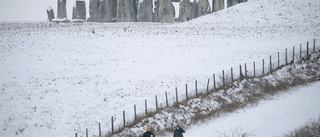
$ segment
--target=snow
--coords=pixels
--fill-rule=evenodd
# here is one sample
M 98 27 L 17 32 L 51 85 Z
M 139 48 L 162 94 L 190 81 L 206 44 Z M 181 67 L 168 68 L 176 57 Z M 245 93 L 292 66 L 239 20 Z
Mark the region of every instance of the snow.
M 74 136 L 75 132 L 80 136 L 84 134 L 85 129 L 89 128 L 89 134 L 97 135 L 99 122 L 104 133 L 110 131 L 111 116 L 115 118 L 115 127 L 122 125 L 122 114 L 125 109 L 127 120 L 133 120 L 133 104 L 137 105 L 138 114 L 144 113 L 144 101 L 148 100 L 149 111 L 155 108 L 155 95 L 159 96 L 157 101 L 163 105 L 165 101 L 165 91 L 167 91 L 170 105 L 175 101 L 175 90 L 177 86 L 180 98 L 185 97 L 184 88 L 187 83 L 191 91 L 196 79 L 198 83 L 198 88 L 205 89 L 208 78 L 212 82 L 212 74 L 221 75 L 222 70 L 228 70 L 232 67 L 236 70 L 240 64 L 256 62 L 258 68 L 261 63 L 262 59 L 268 59 L 270 55 L 276 56 L 280 51 L 282 59 L 286 48 L 290 49 L 294 46 L 299 47 L 302 42 L 304 51 L 307 40 L 311 44 L 313 40 L 320 41 L 319 15 L 320 1 L 312 0 L 285 0 L 281 1 L 271 0 L 252 0 L 215 13 L 197 18 L 188 22 L 171 24 L 159 23 L 91 23 L 76 24 L 36 23 L 14 23 L 6 22 L 0 24 L 0 95 L 0 136 Z
M 48 8 L 47 6 L 47 11 L 51 11 L 52 9 L 53 8 L 49 6 Z
M 66 18 L 62 18 L 64 19 L 52 19 L 52 22 L 70 22 L 70 20 Z
M 138 0 L 137 9 L 138 12 L 139 12 L 141 2 L 142 4 L 143 2 L 143 0 Z M 138 16 L 139 14 L 137 16 L 138 19 L 140 17 Z
M 179 8 L 180 2 L 172 2 L 173 5 L 175 9 L 175 18 L 179 18 L 179 11 L 180 9 Z
M 287 134 L 293 130 L 298 128 L 303 125 L 311 119 L 317 119 L 320 115 L 320 111 L 319 107 L 320 103 L 320 91 L 319 93 L 320 86 L 320 82 L 316 82 L 305 87 L 293 88 L 289 90 L 289 92 L 280 95 L 269 100 L 266 100 L 259 103 L 256 106 L 239 110 L 234 113 L 223 116 L 219 118 L 209 120 L 203 123 L 196 125 L 190 129 L 185 132 L 184 137 L 207 136 L 214 136 L 219 137 L 232 136 L 232 133 L 249 133 L 246 135 L 251 136 L 267 137 L 274 136 L 283 136 Z

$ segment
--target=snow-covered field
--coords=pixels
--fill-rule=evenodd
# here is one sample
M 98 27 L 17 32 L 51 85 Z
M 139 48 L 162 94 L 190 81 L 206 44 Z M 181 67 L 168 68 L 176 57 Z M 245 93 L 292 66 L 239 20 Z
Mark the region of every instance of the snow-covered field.
M 98 123 L 101 123 L 101 127 L 104 132 L 110 131 L 111 116 L 115 118 L 114 124 L 118 126 L 122 124 L 122 115 L 124 109 L 128 120 L 133 118 L 133 105 L 137 105 L 138 113 L 144 113 L 144 102 L 148 99 L 148 108 L 155 110 L 155 95 L 157 95 L 160 103 L 164 104 L 166 90 L 171 104 L 175 97 L 175 86 L 179 91 L 179 95 L 184 96 L 185 83 L 194 88 L 194 81 L 197 80 L 199 88 L 205 89 L 208 77 L 212 80 L 212 74 L 221 74 L 221 70 L 228 70 L 232 67 L 237 68 L 241 64 L 268 59 L 270 54 L 276 56 L 278 52 L 284 53 L 286 48 L 290 49 L 294 46 L 299 47 L 301 43 L 304 49 L 308 40 L 311 44 L 314 39 L 320 42 L 320 1 L 316 0 L 249 0 L 249 2 L 239 4 L 227 9 L 183 23 L 166 24 L 152 23 L 104 23 L 64 24 L 32 23 L 14 23 L 2 22 L 0 26 L 0 122 L 0 136 L 73 136 L 77 132 L 83 135 L 87 127 L 90 134 L 98 134 Z

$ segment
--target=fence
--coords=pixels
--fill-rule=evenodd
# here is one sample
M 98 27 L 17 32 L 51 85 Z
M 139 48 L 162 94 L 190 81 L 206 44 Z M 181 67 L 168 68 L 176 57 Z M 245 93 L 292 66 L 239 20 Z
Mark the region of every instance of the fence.
M 146 99 L 143 105 L 144 109 L 144 113 L 137 113 L 137 105 L 133 105 L 133 111 L 130 112 L 134 114 L 133 120 L 126 120 L 126 111 L 122 112 L 123 119 L 121 124 L 115 127 L 114 122 L 114 117 L 111 117 L 111 123 L 109 131 L 105 136 L 110 136 L 113 134 L 121 132 L 125 128 L 133 125 L 137 122 L 147 117 L 153 116 L 155 114 L 159 111 L 167 107 L 175 106 L 190 99 L 197 97 L 201 95 L 209 94 L 211 92 L 215 92 L 221 89 L 227 89 L 235 81 L 241 80 L 249 78 L 261 77 L 271 73 L 285 66 L 302 60 L 309 57 L 313 53 L 320 52 L 319 45 L 316 48 L 316 40 L 314 39 L 312 44 L 310 44 L 309 41 L 306 44 L 306 48 L 302 49 L 304 48 L 301 43 L 299 49 L 295 49 L 297 48 L 293 46 L 292 50 L 285 49 L 284 54 L 280 54 L 279 52 L 273 56 L 271 54 L 267 60 L 263 59 L 259 62 L 246 63 L 238 66 L 239 67 L 232 67 L 228 70 L 222 70 L 220 75 L 214 74 L 206 82 L 206 87 L 203 89 L 199 89 L 197 80 L 194 81 L 194 90 L 192 93 L 188 84 L 185 84 L 184 94 L 179 95 L 178 88 L 175 88 L 175 96 L 168 97 L 167 90 L 164 95 L 166 101 L 159 104 L 158 100 L 158 96 L 156 94 L 155 97 L 154 102 L 150 103 Z M 155 105 L 155 110 L 149 110 L 147 106 L 151 104 Z M 101 137 L 102 136 L 101 127 L 101 122 L 98 126 L 99 130 L 98 136 Z M 86 137 L 88 137 L 88 129 L 85 130 Z M 77 137 L 79 133 L 75 133 L 75 136 Z M 309 44 L 313 47 L 309 47 Z

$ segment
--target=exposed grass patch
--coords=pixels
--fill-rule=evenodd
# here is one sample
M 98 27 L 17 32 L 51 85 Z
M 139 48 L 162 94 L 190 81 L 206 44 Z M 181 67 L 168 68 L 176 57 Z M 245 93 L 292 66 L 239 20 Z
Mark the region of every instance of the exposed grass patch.
M 244 130 L 240 127 L 239 127 L 235 129 L 230 129 L 230 132 L 228 133 L 220 133 L 221 136 L 226 137 L 249 137 L 254 135 L 249 131 L 242 131 Z
M 306 124 L 305 126 L 295 130 L 295 131 L 290 132 L 289 134 L 285 135 L 285 137 L 320 137 L 320 117 L 316 120 L 311 120 L 307 123 Z

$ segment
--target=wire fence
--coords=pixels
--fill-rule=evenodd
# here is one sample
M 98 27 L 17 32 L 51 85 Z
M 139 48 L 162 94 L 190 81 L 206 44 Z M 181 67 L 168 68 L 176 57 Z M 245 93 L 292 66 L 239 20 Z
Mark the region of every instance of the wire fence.
M 301 43 L 299 47 L 292 47 L 292 49 L 285 49 L 283 53 L 278 52 L 274 55 L 270 55 L 268 59 L 263 59 L 259 61 L 248 63 L 242 64 L 238 66 L 231 67 L 231 69 L 223 70 L 219 73 L 214 74 L 206 80 L 201 80 L 201 84 L 199 84 L 199 81 L 195 80 L 193 84 L 185 84 L 185 89 L 181 89 L 175 88 L 175 93 L 170 95 L 166 91 L 162 97 L 155 95 L 154 99 L 150 100 L 146 100 L 142 103 L 135 104 L 131 107 L 126 108 L 122 113 L 116 114 L 121 116 L 122 114 L 122 119 L 118 120 L 114 117 L 109 118 L 111 122 L 110 126 L 104 126 L 104 132 L 102 132 L 101 124 L 100 122 L 98 126 L 99 130 L 98 136 L 101 137 L 102 135 L 107 137 L 120 132 L 126 127 L 129 127 L 140 121 L 145 118 L 152 116 L 160 110 L 170 107 L 175 106 L 190 99 L 195 98 L 201 95 L 205 95 L 210 93 L 215 92 L 221 89 L 225 89 L 232 85 L 233 81 L 240 81 L 244 79 L 261 77 L 271 73 L 285 66 L 298 62 L 307 58 L 313 53 L 320 52 L 319 43 L 317 46 L 315 38 L 310 44 L 309 40 L 304 47 Z M 88 128 L 84 131 L 86 137 L 88 137 L 89 133 Z M 78 136 L 78 133 L 74 133 L 76 137 Z M 202 87 L 205 85 L 205 88 Z

